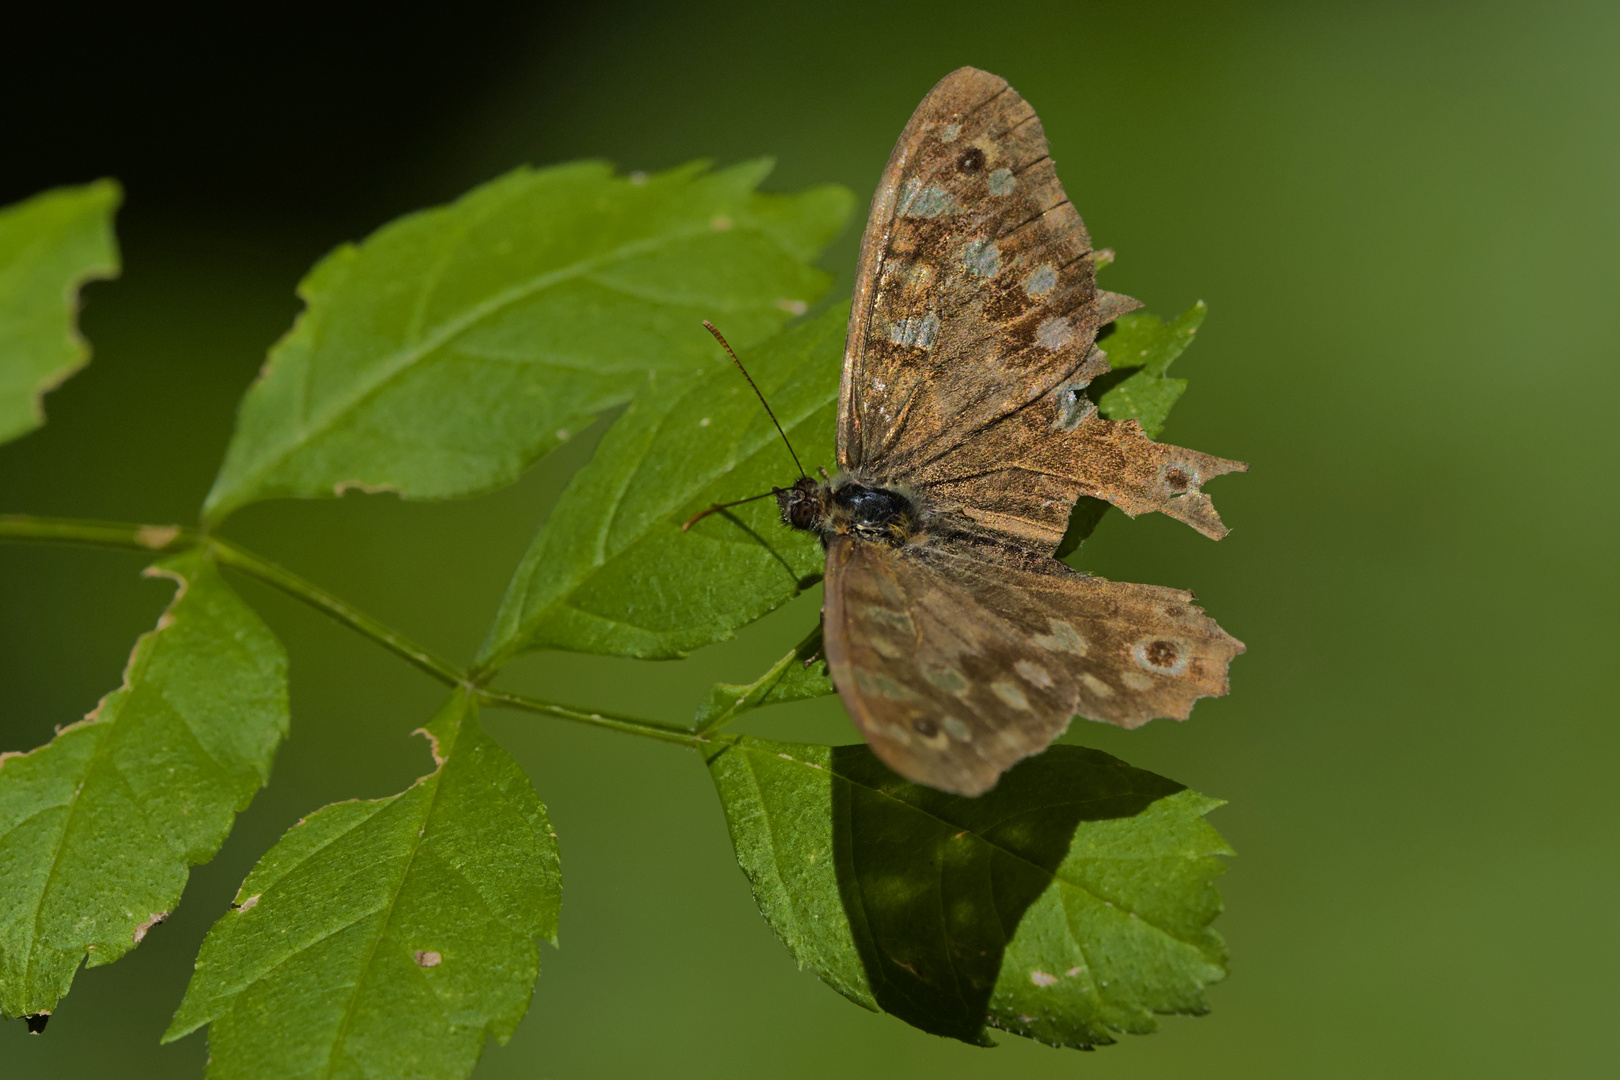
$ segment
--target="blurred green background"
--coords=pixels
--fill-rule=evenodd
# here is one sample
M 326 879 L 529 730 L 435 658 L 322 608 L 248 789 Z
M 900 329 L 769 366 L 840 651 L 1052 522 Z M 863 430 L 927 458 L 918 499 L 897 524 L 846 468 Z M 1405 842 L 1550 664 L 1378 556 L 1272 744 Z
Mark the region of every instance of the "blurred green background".
M 320 252 L 516 165 L 600 155 L 632 169 L 775 154 L 777 189 L 839 180 L 867 199 L 905 118 L 937 78 L 966 62 L 1003 74 L 1040 110 L 1066 187 L 1098 242 L 1120 252 L 1104 281 L 1168 316 L 1203 298 L 1212 314 L 1175 373 L 1193 380 L 1165 438 L 1254 465 L 1212 489 L 1233 534 L 1217 546 L 1164 518 L 1106 519 L 1083 559 L 1104 576 L 1187 587 L 1248 647 L 1226 698 L 1129 734 L 1082 722 L 1069 736 L 1231 801 L 1211 818 L 1240 852 L 1223 884 L 1233 975 L 1210 992 L 1213 1012 L 1084 1056 L 1010 1039 L 988 1052 L 938 1039 L 853 1007 L 794 965 L 755 911 L 701 764 L 684 750 L 525 716 L 491 713 L 488 726 L 528 769 L 562 836 L 565 882 L 561 950 L 546 950 L 530 1014 L 507 1047 L 487 1050 L 478 1077 L 1282 1077 L 1611 1076 L 1617 925 L 1616 705 L 1615 295 L 1620 276 L 1620 6 L 1595 4 L 933 4 L 446 6 L 435 14 L 234 16 L 231 22 L 74 12 L 48 31 L 7 35 L 3 200 L 109 173 L 127 181 L 123 280 L 90 287 L 82 324 L 97 350 L 91 367 L 47 399 L 48 427 L 0 450 L 0 510 L 152 521 L 193 520 L 226 443 L 236 401 L 297 307 L 292 284 Z M 200 1077 L 204 1040 L 157 1046 L 201 939 L 257 856 L 299 816 L 333 799 L 394 793 L 430 766 L 415 729 L 440 700 L 439 687 L 374 646 L 253 582 L 236 579 L 291 651 L 294 721 L 274 776 L 213 863 L 195 871 L 178 914 L 121 963 L 81 974 L 42 1038 L 0 1028 L 0 1074 L 21 1077 Z M 591 441 L 577 440 L 504 492 L 456 504 L 405 504 L 387 496 L 249 507 L 225 531 L 455 658 L 470 658 L 525 544 Z M 37 746 L 116 686 L 129 647 L 170 595 L 133 553 L 12 545 L 0 549 L 0 748 Z M 509 670 L 511 689 L 684 721 L 710 681 L 749 679 L 811 626 L 819 596 L 807 596 L 730 642 L 671 665 L 538 655 Z M 753 714 L 746 731 L 843 743 L 854 735 L 834 699 Z M 848 291 L 860 222 L 826 257 Z

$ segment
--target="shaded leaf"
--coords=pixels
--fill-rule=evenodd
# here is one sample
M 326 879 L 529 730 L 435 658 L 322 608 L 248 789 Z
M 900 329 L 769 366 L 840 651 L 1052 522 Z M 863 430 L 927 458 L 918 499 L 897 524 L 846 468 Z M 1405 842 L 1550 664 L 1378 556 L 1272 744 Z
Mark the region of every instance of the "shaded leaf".
M 667 659 L 734 635 L 735 630 L 788 600 L 821 576 L 823 553 L 815 538 L 783 527 L 775 500 L 768 497 L 706 518 L 684 533 L 681 523 L 707 505 L 771 491 L 796 479 L 792 459 L 748 384 L 729 363 L 704 376 L 678 381 L 659 376 L 614 423 L 589 463 L 576 474 L 518 566 L 480 659 L 481 666 L 494 668 L 519 653 L 545 648 Z M 831 463 L 838 374 L 848 310 L 843 304 L 742 354 L 750 374 L 774 409 L 807 468 Z M 713 342 L 694 324 L 693 337 Z
M 722 320 L 741 343 L 767 336 L 824 291 L 829 277 L 806 263 L 847 217 L 850 194 L 830 185 L 794 195 L 763 195 L 753 191 L 771 167 L 760 161 L 712 172 L 697 163 L 655 176 L 615 177 L 606 164 L 589 162 L 508 173 L 446 206 L 406 216 L 324 258 L 299 287 L 307 306 L 243 400 L 235 436 L 204 508 L 211 521 L 254 499 L 331 496 L 351 487 L 430 499 L 466 495 L 507 483 L 602 410 L 626 402 L 651 372 L 694 372 L 716 365 L 708 339 L 691 332 L 704 317 Z
M 695 730 L 701 732 L 717 730 L 746 712 L 767 705 L 810 699 L 834 692 L 823 651 L 822 632 L 819 626 L 807 638 L 752 683 L 745 685 L 717 683 L 711 687 L 708 698 L 699 706 L 694 721 Z
M 164 1041 L 171 1041 L 209 1023 L 210 1078 L 465 1077 L 476 1062 L 488 1033 L 504 1043 L 526 1011 L 538 970 L 537 937 L 555 942 L 560 895 L 557 845 L 544 808 L 517 763 L 480 730 L 472 700 L 457 692 L 427 726 L 438 768 L 395 797 L 328 805 L 294 826 L 256 865 L 235 897 L 235 909 L 216 922 L 202 948 L 192 980 Z
M 121 200 L 121 190 L 115 181 L 103 180 L 81 186 L 53 189 L 0 211 L 0 442 L 19 436 L 45 423 L 42 396 L 87 364 L 91 349 L 76 328 L 79 289 L 88 281 L 116 277 L 120 266 L 111 220 Z
M 66 992 L 82 958 L 92 967 L 114 961 L 132 949 L 178 903 L 190 866 L 209 861 L 224 840 L 234 819 L 268 778 L 273 754 L 288 725 L 286 655 L 272 634 L 226 585 L 209 559 L 194 551 L 161 563 L 151 571 L 176 579 L 181 589 L 155 629 L 139 638 L 121 688 L 106 696 L 87 719 L 62 730 L 50 743 L 29 753 L 0 756 L 0 1012 L 12 1016 L 49 1011 Z
M 937 1034 L 985 1044 L 987 1025 L 1056 1045 L 1082 1047 L 1113 1042 L 1111 1031 L 1154 1031 L 1154 1013 L 1205 1011 L 1202 987 L 1224 976 L 1225 945 L 1209 925 L 1221 908 L 1214 883 L 1230 850 L 1202 816 L 1220 803 L 1094 750 L 1063 744 L 1014 766 L 987 795 L 965 799 L 906 782 L 885 768 L 864 745 L 838 748 L 725 736 L 708 759 L 737 854 L 764 916 L 795 958 L 850 1000 Z

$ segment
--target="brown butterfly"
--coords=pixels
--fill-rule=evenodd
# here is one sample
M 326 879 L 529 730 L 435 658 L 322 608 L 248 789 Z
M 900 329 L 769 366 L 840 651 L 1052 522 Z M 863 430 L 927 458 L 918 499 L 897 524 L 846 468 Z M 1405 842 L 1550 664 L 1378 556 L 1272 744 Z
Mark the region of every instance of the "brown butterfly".
M 986 791 L 1016 761 L 1044 750 L 1076 714 L 1130 728 L 1156 717 L 1186 718 L 1197 698 L 1227 693 L 1227 663 L 1245 647 L 1203 614 L 1188 591 L 1102 580 L 1073 570 L 1053 557 L 1079 495 L 1101 498 L 1130 514 L 1163 512 L 1216 539 L 1226 531 L 1200 484 L 1247 465 L 1148 440 L 1136 420 L 1105 420 L 1087 395 L 1087 385 L 1110 368 L 1095 342 L 1099 327 L 1140 306 L 1136 300 L 1096 289 L 1094 252 L 1083 224 L 1058 181 L 1040 122 L 1031 107 L 998 76 L 964 66 L 928 93 L 902 133 L 876 191 L 863 241 L 841 379 L 837 440 L 838 475 L 825 484 L 807 476 L 776 494 L 785 524 L 817 534 L 826 548 L 824 640 L 830 675 L 852 717 L 877 755 L 901 776 L 969 797 Z

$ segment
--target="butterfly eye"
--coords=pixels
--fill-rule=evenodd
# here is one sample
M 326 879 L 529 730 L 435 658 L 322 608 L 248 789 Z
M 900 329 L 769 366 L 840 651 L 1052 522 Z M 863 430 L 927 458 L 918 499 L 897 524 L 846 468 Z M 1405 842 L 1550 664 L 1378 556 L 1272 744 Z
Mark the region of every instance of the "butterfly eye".
M 967 172 L 976 172 L 983 169 L 985 162 L 985 153 L 977 147 L 970 147 L 959 156 L 957 166 L 960 171 Z

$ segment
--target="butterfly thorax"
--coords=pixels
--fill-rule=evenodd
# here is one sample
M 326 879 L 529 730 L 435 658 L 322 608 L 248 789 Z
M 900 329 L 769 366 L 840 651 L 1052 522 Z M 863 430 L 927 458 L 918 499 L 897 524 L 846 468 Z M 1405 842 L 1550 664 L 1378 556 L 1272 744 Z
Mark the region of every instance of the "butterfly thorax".
M 776 489 L 776 495 L 784 523 L 795 529 L 815 533 L 825 546 L 835 536 L 844 535 L 898 547 L 915 538 L 920 531 L 921 515 L 913 499 L 901 491 L 866 484 L 853 479 L 840 476 L 831 483 L 823 483 L 804 476 L 789 489 Z

